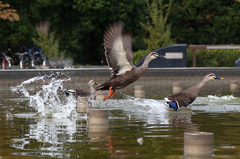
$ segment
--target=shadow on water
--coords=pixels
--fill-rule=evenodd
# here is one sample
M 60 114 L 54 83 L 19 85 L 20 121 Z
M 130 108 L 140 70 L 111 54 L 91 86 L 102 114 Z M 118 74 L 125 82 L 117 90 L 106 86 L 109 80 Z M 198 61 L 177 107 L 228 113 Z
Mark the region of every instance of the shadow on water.
M 131 93 L 119 91 L 116 97 L 105 102 L 99 101 L 92 101 L 92 109 L 107 109 L 109 112 L 108 121 L 108 125 L 100 125 L 94 126 L 89 124 L 89 118 L 87 114 L 81 115 L 77 112 L 76 107 L 77 100 L 71 96 L 67 97 L 60 93 L 59 90 L 64 90 L 64 85 L 69 79 L 60 80 L 44 76 L 33 78 L 9 90 L 4 90 L 0 91 L 3 95 L 0 99 L 0 121 L 2 128 L 0 132 L 0 153 L 2 158 L 6 157 L 15 156 L 19 158 L 35 157 L 48 158 L 188 158 L 187 156 L 183 156 L 184 132 L 193 131 L 197 131 L 210 132 L 214 133 L 214 155 L 208 158 L 240 158 L 238 137 L 240 132 L 238 128 L 240 124 L 240 98 L 236 94 L 224 95 L 223 94 L 215 96 L 214 94 L 207 95 L 201 94 L 191 106 L 178 112 L 173 111 L 166 107 L 163 100 L 164 96 L 168 95 L 171 91 L 164 91 L 160 98 L 157 94 L 154 98 L 149 98 L 149 94 L 145 99 L 131 97 Z M 35 81 L 43 83 L 40 88 L 34 88 L 28 86 Z M 151 88 L 146 87 L 146 93 L 155 91 Z

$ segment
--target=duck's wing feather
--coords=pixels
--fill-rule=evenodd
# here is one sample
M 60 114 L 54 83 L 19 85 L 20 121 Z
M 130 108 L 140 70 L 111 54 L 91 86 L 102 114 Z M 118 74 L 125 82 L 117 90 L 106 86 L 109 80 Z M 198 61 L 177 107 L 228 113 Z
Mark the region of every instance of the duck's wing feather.
M 133 56 L 132 45 L 132 35 L 129 33 L 125 33 L 127 34 L 124 34 L 122 39 L 124 48 L 126 52 L 127 58 L 127 59 L 133 68 L 135 68 L 135 67 L 132 61 Z
M 129 41 L 131 42 L 131 37 L 129 34 L 123 35 L 123 31 L 124 23 L 122 22 L 116 22 L 108 28 L 104 35 L 104 42 L 105 54 L 108 64 L 109 68 L 110 67 L 112 75 L 114 74 L 119 75 L 123 74 L 127 71 L 133 70 L 132 69 L 133 67 L 132 62 L 132 58 L 131 43 L 129 45 Z M 130 60 L 131 62 L 128 61 Z
M 80 95 L 87 96 L 91 94 L 92 93 L 88 90 L 84 89 L 75 89 L 76 93 L 76 95 Z

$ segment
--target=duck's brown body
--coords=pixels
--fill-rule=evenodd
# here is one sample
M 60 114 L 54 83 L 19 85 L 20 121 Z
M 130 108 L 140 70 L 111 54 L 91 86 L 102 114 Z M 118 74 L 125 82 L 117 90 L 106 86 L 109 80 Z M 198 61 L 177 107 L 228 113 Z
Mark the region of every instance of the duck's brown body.
M 91 86 L 95 85 L 99 85 L 97 83 L 92 80 L 91 79 L 88 83 L 88 85 L 89 89 L 80 88 L 76 89 L 70 89 L 63 92 L 67 95 L 67 96 L 71 94 L 75 96 L 75 97 L 82 96 L 87 96 L 93 99 L 96 95 L 95 89 Z
M 195 86 L 194 86 L 184 91 L 180 92 L 179 93 L 168 96 L 168 100 L 176 101 L 181 109 L 181 107 L 186 107 L 192 103 L 197 97 L 199 92 L 200 92 L 201 89 L 202 88 L 197 85 Z
M 177 111 L 178 110 L 183 107 L 187 107 L 188 106 L 192 103 L 193 103 L 196 98 L 197 98 L 198 94 L 201 90 L 205 83 L 212 80 L 217 80 L 222 79 L 224 78 L 217 77 L 215 74 L 211 73 L 207 75 L 206 75 L 202 81 L 198 84 L 194 86 L 189 88 L 186 90 L 169 96 L 165 98 L 166 104 L 171 108 Z
M 117 74 L 112 75 L 110 79 L 96 88 L 96 90 L 109 90 L 110 87 L 115 90 L 117 89 L 121 89 L 125 87 L 139 79 L 147 70 L 147 68 L 142 68 L 138 67 L 140 68 L 134 68 L 130 71 L 127 71 L 125 74 L 121 75 L 115 75 Z

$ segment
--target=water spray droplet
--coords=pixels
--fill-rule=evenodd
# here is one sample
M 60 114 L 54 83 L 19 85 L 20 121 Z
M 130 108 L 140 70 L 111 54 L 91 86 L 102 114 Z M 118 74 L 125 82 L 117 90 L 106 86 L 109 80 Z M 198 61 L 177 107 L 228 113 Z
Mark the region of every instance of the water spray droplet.
M 40 116 L 58 118 L 68 118 L 77 114 L 76 110 L 76 106 L 77 100 L 72 96 L 66 97 L 65 94 L 61 93 L 63 90 L 63 82 L 65 82 L 71 80 L 71 78 L 65 79 L 58 79 L 54 77 L 53 78 L 53 75 L 48 76 L 47 75 L 39 77 L 35 77 L 25 81 L 16 87 L 12 88 L 12 91 L 17 93 L 21 93 L 26 97 L 30 100 L 29 101 L 28 106 L 34 108 Z M 32 83 L 37 83 L 35 82 L 42 83 L 41 89 L 34 94 L 32 95 L 31 96 L 30 92 L 27 87 Z M 57 73 L 57 76 L 62 74 L 61 73 Z

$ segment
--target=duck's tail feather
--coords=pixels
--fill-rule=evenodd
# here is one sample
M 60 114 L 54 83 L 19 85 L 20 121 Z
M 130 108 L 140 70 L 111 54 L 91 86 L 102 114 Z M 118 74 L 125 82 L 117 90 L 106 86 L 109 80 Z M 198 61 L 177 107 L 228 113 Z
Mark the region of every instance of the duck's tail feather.
M 68 96 L 71 94 L 76 94 L 76 91 L 74 89 L 70 89 L 68 90 L 64 90 L 63 93 Z

